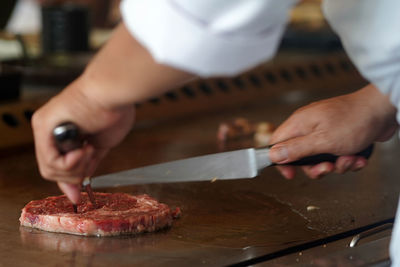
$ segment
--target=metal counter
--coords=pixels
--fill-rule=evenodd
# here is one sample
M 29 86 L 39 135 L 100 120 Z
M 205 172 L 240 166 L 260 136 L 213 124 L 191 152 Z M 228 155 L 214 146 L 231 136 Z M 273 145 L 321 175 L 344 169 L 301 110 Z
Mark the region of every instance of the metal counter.
M 0 160 L 0 266 L 211 266 L 244 265 L 248 263 L 266 262 L 286 254 L 279 252 L 302 246 L 316 241 L 329 243 L 342 234 L 350 236 L 364 227 L 389 220 L 394 217 L 400 186 L 400 167 L 398 163 L 400 147 L 396 138 L 386 143 L 377 144 L 368 167 L 360 171 L 343 175 L 333 174 L 319 180 L 310 180 L 300 173 L 295 180 L 284 180 L 274 168 L 267 169 L 257 178 L 231 181 L 201 182 L 145 185 L 104 190 L 108 192 L 122 191 L 132 194 L 146 193 L 172 206 L 179 206 L 182 210 L 182 217 L 176 221 L 171 228 L 155 233 L 132 236 L 99 238 L 50 233 L 20 227 L 18 219 L 23 206 L 32 200 L 60 194 L 56 185 L 41 178 L 38 172 L 32 145 L 1 151 Z M 248 146 L 251 142 L 234 142 L 223 148 L 216 142 L 216 134 L 219 123 L 238 117 L 244 117 L 254 121 L 268 121 L 278 124 L 298 107 L 315 100 L 349 91 L 349 88 L 334 90 L 294 90 L 239 107 L 230 107 L 223 110 L 205 112 L 195 115 L 151 123 L 140 123 L 121 145 L 114 149 L 102 163 L 96 174 L 103 174 L 161 162 Z M 309 205 L 316 206 L 320 209 L 306 211 Z

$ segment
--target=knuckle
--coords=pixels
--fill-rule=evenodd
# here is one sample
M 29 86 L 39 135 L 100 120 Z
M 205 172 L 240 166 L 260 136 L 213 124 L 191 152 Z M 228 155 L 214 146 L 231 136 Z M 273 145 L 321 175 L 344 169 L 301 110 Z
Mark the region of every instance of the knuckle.
M 47 180 L 54 180 L 53 176 L 54 178 L 54 175 L 55 177 L 54 172 L 47 168 L 39 168 L 40 173 L 43 178 Z
M 73 171 L 73 170 L 72 166 L 69 166 L 65 164 L 61 164 L 63 165 L 58 166 L 58 168 L 61 172 L 65 172 L 68 173 Z
M 37 110 L 32 116 L 31 121 L 31 125 L 33 129 L 40 129 L 41 122 L 40 118 L 39 113 Z
M 82 178 L 76 177 L 72 177 L 68 179 L 68 182 L 74 184 L 80 184 L 82 182 Z
M 330 153 L 337 154 L 337 151 L 340 150 L 340 146 L 339 148 L 338 143 L 332 135 L 332 134 L 326 131 L 318 131 L 314 132 L 312 137 L 313 143 L 312 149 L 315 150 L 312 152 L 325 153 Z

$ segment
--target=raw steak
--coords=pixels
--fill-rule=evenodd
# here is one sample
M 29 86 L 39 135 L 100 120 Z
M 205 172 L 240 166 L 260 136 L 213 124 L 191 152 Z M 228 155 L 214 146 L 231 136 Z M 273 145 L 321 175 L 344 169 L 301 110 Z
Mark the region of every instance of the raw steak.
M 78 206 L 78 213 L 74 213 L 72 203 L 67 199 L 65 195 L 49 197 L 42 200 L 35 200 L 28 203 L 22 210 L 20 221 L 21 225 L 36 228 L 47 231 L 92 236 L 110 236 L 130 234 L 135 234 L 145 232 L 152 232 L 172 225 L 173 219 L 179 217 L 180 213 L 180 209 L 171 210 L 166 204 L 160 203 L 146 194 L 135 196 L 123 193 L 99 193 L 95 193 L 96 202 L 99 208 L 96 210 L 90 202 L 86 193 L 81 193 L 81 202 Z

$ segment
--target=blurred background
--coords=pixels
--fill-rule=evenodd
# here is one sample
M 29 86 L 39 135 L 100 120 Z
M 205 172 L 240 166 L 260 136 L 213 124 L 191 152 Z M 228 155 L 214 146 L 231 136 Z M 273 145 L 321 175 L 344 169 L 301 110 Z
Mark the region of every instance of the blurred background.
M 0 17 L 0 22 L 1 36 L 0 59 L 4 59 L 22 57 L 24 52 L 17 44 L 12 45 L 12 39 L 18 35 L 22 35 L 24 39 L 27 51 L 32 56 L 37 56 L 43 52 L 41 40 L 41 35 L 50 33 L 45 29 L 51 27 L 53 31 L 62 29 L 62 23 L 68 23 L 79 18 L 79 14 L 71 14 L 67 19 L 64 15 L 73 9 L 83 9 L 89 19 L 90 29 L 89 35 L 90 49 L 97 49 L 108 37 L 107 33 L 120 21 L 120 17 L 119 6 L 120 0 L 68 0 L 5 0 L 1 2 Z M 327 48 L 332 48 L 337 47 L 338 41 L 326 23 L 322 15 L 320 8 L 321 0 L 303 0 L 292 10 L 291 21 L 282 44 L 286 47 L 291 46 L 298 48 L 307 48 L 312 49 L 316 46 Z M 48 16 L 58 17 L 57 21 L 48 20 Z M 47 22 L 55 22 L 50 25 Z M 78 26 L 73 30 L 79 30 Z M 49 9 L 53 12 L 51 15 Z
M 113 28 L 120 20 L 119 4 L 120 0 L 32 0 L 2 0 L 0 4 L 0 72 L 3 76 L 7 73 L 19 73 L 21 80 L 26 84 L 64 86 L 78 76 L 92 56 L 109 37 Z M 283 38 L 280 51 L 294 51 L 301 56 L 303 51 L 310 53 L 317 53 L 331 51 L 337 51 L 341 49 L 340 41 L 327 24 L 322 15 L 320 7 L 321 1 L 317 0 L 303 0 L 292 10 L 290 23 Z M 11 95 L 19 95 L 18 89 L 4 89 Z M 0 99 L 8 99 L 9 95 L 0 94 Z
M 0 139 L 0 148 L 23 144 L 31 144 L 32 140 L 29 123 L 30 117 L 34 110 L 80 75 L 97 50 L 108 40 L 114 28 L 121 19 L 119 8 L 120 0 L 1 0 L 0 8 L 0 110 L 10 110 L 0 123 L 6 138 Z M 303 83 L 290 84 L 291 97 L 303 94 L 304 90 L 316 87 L 325 89 L 329 87 L 349 88 L 352 84 L 364 83 L 344 53 L 339 39 L 326 22 L 322 14 L 320 0 L 302 0 L 291 11 L 289 24 L 285 32 L 276 57 L 246 73 L 230 78 L 222 77 L 227 83 L 242 89 L 247 86 L 263 87 L 267 89 L 261 93 L 268 97 L 277 93 L 284 98 L 288 93 L 285 89 L 289 84 L 275 82 L 281 80 L 289 83 L 297 80 Z M 213 106 L 209 100 L 206 105 L 199 105 L 199 110 L 190 105 L 185 109 L 186 102 L 175 102 L 172 109 L 157 105 L 163 97 L 151 99 L 146 103 L 137 103 L 141 108 L 144 120 L 158 118 L 168 110 L 172 117 L 188 114 L 188 108 L 192 113 L 203 112 L 202 106 L 217 110 L 223 107 L 219 103 Z M 233 105 L 244 105 L 262 96 L 251 93 L 223 103 L 237 103 Z M 214 86 L 212 81 L 220 79 L 216 78 L 196 81 L 203 84 L 199 90 L 210 97 Z M 189 85 L 166 94 L 167 99 L 176 99 L 178 94 L 193 95 Z M 21 122 L 15 114 L 15 109 L 24 111 L 25 119 Z M 227 86 L 218 81 L 217 85 L 222 91 Z M 331 85 L 331 78 L 344 86 Z M 20 124 L 18 128 L 14 127 L 18 120 Z M 246 79 L 250 79 L 246 86 Z M 323 74 L 328 72 L 329 76 Z

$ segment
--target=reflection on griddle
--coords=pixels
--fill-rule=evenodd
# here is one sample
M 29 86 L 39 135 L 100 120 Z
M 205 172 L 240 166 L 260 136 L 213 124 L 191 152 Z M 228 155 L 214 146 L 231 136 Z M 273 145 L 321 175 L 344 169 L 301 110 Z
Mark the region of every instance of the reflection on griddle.
M 78 252 L 88 255 L 97 254 L 97 253 L 119 251 L 128 252 L 138 247 L 144 248 L 149 247 L 153 247 L 158 242 L 155 242 L 154 235 L 150 234 L 146 234 L 134 236 L 108 237 L 104 237 L 100 238 L 96 237 L 89 237 L 58 233 L 47 232 L 22 226 L 20 228 L 20 235 L 22 243 L 25 247 L 33 248 L 37 248 L 42 250 L 65 253 Z M 163 235 L 163 230 L 157 233 Z

